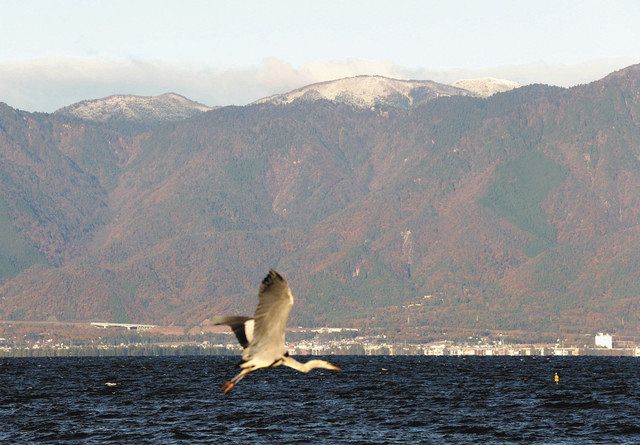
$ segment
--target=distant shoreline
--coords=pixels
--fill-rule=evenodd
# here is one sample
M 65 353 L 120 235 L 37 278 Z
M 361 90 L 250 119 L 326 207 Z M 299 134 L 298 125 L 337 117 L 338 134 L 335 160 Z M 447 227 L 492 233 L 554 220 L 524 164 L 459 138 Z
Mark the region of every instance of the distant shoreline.
M 519 348 L 515 346 L 487 349 L 458 346 L 436 351 L 423 348 L 421 353 L 418 349 L 400 346 L 382 351 L 371 353 L 357 353 L 334 351 L 322 351 L 312 354 L 293 350 L 292 355 L 318 355 L 387 356 L 471 357 L 579 357 L 583 356 L 596 357 L 640 357 L 640 348 L 555 348 L 551 346 L 547 348 Z M 212 346 L 192 345 L 162 346 L 157 345 L 126 345 L 128 346 L 94 347 L 42 348 L 10 348 L 0 349 L 0 358 L 22 358 L 87 357 L 166 357 L 189 356 L 238 356 L 242 353 L 238 349 L 219 345 Z

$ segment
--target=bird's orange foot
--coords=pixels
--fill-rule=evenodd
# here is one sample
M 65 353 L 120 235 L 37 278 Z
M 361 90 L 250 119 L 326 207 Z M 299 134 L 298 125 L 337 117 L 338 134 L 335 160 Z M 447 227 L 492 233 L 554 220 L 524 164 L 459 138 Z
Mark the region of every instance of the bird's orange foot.
M 228 394 L 234 387 L 235 385 L 233 382 L 229 381 L 225 381 L 222 386 L 222 390 L 224 395 Z

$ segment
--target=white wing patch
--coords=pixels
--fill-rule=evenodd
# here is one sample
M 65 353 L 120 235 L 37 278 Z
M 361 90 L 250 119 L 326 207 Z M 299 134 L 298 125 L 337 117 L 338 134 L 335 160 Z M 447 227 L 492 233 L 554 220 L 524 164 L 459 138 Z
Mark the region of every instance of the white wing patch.
M 250 345 L 251 341 L 252 343 L 254 331 L 255 321 L 254 319 L 250 319 L 246 321 L 245 320 L 244 326 L 245 336 Z

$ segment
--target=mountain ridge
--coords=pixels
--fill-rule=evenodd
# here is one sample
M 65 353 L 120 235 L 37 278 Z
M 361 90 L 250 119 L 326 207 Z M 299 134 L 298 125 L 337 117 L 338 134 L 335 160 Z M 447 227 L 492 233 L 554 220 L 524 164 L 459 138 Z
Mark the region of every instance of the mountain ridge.
M 392 106 L 405 108 L 423 103 L 437 97 L 456 95 L 473 95 L 475 94 L 466 90 L 428 80 L 401 80 L 378 75 L 361 75 L 356 76 L 320 82 L 304 86 L 282 94 L 278 94 L 257 100 L 252 104 L 260 104 L 269 103 L 279 105 L 289 104 L 295 101 L 311 101 L 321 99 L 329 100 L 347 104 L 357 107 L 370 108 L 374 106 Z
M 127 160 L 110 164 L 114 182 L 95 181 L 105 209 L 100 223 L 90 222 L 90 240 L 81 242 L 85 252 L 61 255 L 58 264 L 36 264 L 0 284 L 0 315 L 4 318 L 47 319 L 90 319 L 109 313 L 111 319 L 171 323 L 199 323 L 206 314 L 250 311 L 257 281 L 268 267 L 275 267 L 287 276 L 298 299 L 292 318 L 297 324 L 346 324 L 410 330 L 417 326 L 454 326 L 477 329 L 505 329 L 640 332 L 635 312 L 640 298 L 640 195 L 640 74 L 637 66 L 590 84 L 568 89 L 538 85 L 527 86 L 484 99 L 468 96 L 443 97 L 389 113 L 328 101 L 296 101 L 286 106 L 268 104 L 223 108 L 133 137 L 119 136 L 112 130 L 55 117 L 39 116 L 43 144 L 60 151 L 60 176 L 67 175 L 65 153 L 74 154 L 79 174 L 104 163 L 105 152 L 126 151 Z M 33 115 L 11 114 L 13 121 L 0 113 L 0 178 L 14 178 L 13 194 L 30 198 L 46 168 L 34 163 L 32 182 L 17 182 L 15 152 L 29 158 L 41 144 L 28 144 Z M 69 150 L 80 140 L 94 140 L 83 148 L 90 161 Z M 51 143 L 66 124 L 67 144 Z M 70 228 L 85 216 L 75 216 L 59 223 Z M 33 200 L 36 211 L 49 201 Z M 48 199 L 59 203 L 63 197 L 52 194 Z M 37 217 L 33 219 L 32 230 L 40 230 Z M 15 198 L 7 207 L 15 216 Z
M 110 125 L 115 128 L 126 129 L 128 125 L 137 128 L 148 128 L 169 122 L 175 122 L 189 118 L 201 113 L 212 110 L 213 108 L 189 99 L 184 96 L 174 93 L 164 93 L 157 96 L 148 96 L 116 94 L 97 99 L 90 99 L 81 101 L 56 110 L 53 114 L 64 115 L 94 122 Z
M 454 82 L 450 85 L 471 91 L 483 97 L 488 97 L 494 94 L 508 91 L 524 86 L 516 82 L 503 79 L 499 79 L 491 77 L 483 77 L 481 78 L 476 78 L 462 79 Z

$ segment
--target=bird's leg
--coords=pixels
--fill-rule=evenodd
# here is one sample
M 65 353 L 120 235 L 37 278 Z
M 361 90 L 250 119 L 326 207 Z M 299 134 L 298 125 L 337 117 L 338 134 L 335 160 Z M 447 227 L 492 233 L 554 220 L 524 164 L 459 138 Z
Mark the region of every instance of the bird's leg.
M 225 381 L 222 386 L 223 393 L 226 395 L 227 394 L 233 389 L 236 384 L 240 381 L 250 372 L 251 372 L 251 369 L 243 369 L 242 371 L 229 381 Z

